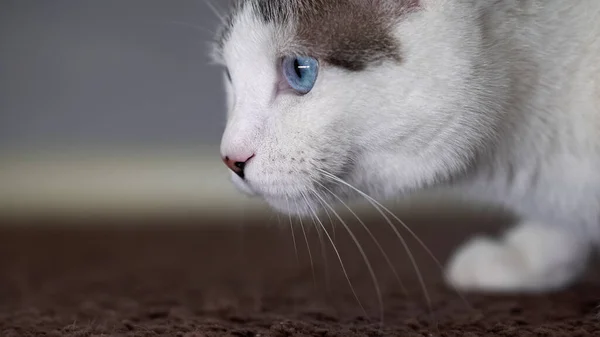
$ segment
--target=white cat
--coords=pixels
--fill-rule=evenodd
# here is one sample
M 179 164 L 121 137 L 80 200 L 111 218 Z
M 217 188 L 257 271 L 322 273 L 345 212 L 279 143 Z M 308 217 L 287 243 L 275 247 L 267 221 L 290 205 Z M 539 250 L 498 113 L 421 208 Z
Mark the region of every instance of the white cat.
M 600 237 L 600 0 L 239 0 L 223 25 L 216 44 L 215 59 L 227 68 L 228 121 L 221 148 L 223 158 L 232 171 L 233 182 L 245 192 L 260 196 L 279 211 L 305 215 L 322 208 L 323 200 L 332 203 L 339 201 L 332 193 L 346 199 L 360 196 L 358 190 L 380 199 L 426 188 L 451 185 L 460 194 L 510 207 L 523 221 L 499 239 L 477 237 L 458 250 L 448 264 L 447 281 L 464 290 L 499 291 L 549 291 L 567 286 L 580 275 Z

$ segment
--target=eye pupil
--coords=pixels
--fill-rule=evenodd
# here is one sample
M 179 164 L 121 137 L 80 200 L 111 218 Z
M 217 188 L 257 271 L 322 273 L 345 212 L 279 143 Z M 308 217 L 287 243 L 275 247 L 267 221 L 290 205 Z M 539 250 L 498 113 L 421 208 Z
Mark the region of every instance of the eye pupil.
M 294 68 L 297 75 L 300 79 L 302 76 L 302 72 L 300 66 L 300 64 L 297 58 L 294 61 Z

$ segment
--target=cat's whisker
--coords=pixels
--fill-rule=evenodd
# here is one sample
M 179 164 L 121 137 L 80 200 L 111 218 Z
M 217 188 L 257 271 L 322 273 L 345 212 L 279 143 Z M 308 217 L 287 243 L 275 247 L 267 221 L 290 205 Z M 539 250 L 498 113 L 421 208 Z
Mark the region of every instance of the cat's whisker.
M 319 239 L 320 247 L 321 257 L 323 260 L 324 273 L 325 273 L 327 291 L 331 290 L 330 289 L 330 285 L 328 276 L 329 274 L 327 260 L 327 256 L 326 256 L 324 239 L 322 231 L 323 231 L 317 223 L 318 217 L 319 216 L 313 215 L 311 212 L 310 216 L 317 233 Z
M 394 275 L 402 290 L 404 294 L 408 297 L 408 293 L 407 289 L 401 279 L 389 256 L 385 251 L 376 237 L 366 224 L 360 218 L 343 199 L 336 194 L 324 185 L 316 180 L 312 181 L 319 185 L 328 192 L 340 202 L 357 220 L 365 230 L 374 242 L 383 256 Z
M 329 211 L 326 209 L 324 209 L 325 212 L 329 220 L 329 223 L 331 227 L 331 231 L 332 237 L 334 241 L 335 243 L 336 241 L 336 236 L 335 225 L 333 220 L 331 216 Z
M 370 262 L 362 246 L 357 238 L 350 228 L 340 215 L 336 212 L 334 208 L 328 204 L 326 200 L 317 193 L 316 191 L 312 190 L 312 194 L 319 199 L 321 204 L 326 208 L 330 209 L 334 216 L 339 220 L 342 225 L 346 230 L 354 242 L 362 257 L 368 269 L 372 279 L 377 295 L 380 308 L 381 319 L 381 323 L 383 323 L 384 314 L 383 301 L 381 292 L 378 280 Z
M 280 226 L 282 225 L 281 217 L 280 217 L 279 213 L 275 212 L 274 212 L 275 214 L 274 215 L 277 219 L 277 225 Z
M 331 283 L 329 274 L 328 269 L 327 253 L 326 249 L 326 245 L 324 244 L 323 235 L 321 232 L 319 236 L 321 243 L 322 253 L 322 257 L 324 260 L 325 275 L 325 279 L 327 291 L 330 291 L 331 287 Z M 329 220 L 330 225 L 333 227 L 333 221 L 328 211 L 326 209 L 325 212 Z M 332 234 L 334 242 L 336 242 L 335 233 L 336 232 L 332 232 Z
M 292 237 L 295 254 L 298 265 L 299 263 L 299 255 L 297 247 L 297 243 L 292 219 L 291 214 L 288 213 L 289 223 L 290 228 Z M 289 210 L 290 206 L 289 203 L 289 199 L 286 195 L 286 202 Z M 278 215 L 277 215 L 279 219 L 279 214 L 280 213 L 277 213 Z
M 339 251 L 332 238 L 318 217 L 317 218 L 318 222 L 324 231 L 337 257 L 344 275 L 350 287 L 351 291 L 357 302 L 361 308 L 365 317 L 368 317 L 367 311 L 365 309 L 357 294 L 348 274 L 340 254 Z M 307 207 L 310 209 L 311 213 L 316 216 L 316 212 L 309 202 L 304 192 L 301 192 L 302 197 L 305 199 Z
M 318 168 L 317 169 L 332 180 L 347 186 L 351 188 L 364 197 L 365 197 L 382 216 L 394 232 L 400 241 L 410 260 L 417 277 L 425 298 L 429 311 L 433 316 L 432 302 L 421 271 L 411 250 L 406 241 L 393 223 L 389 218 L 382 210 L 383 206 L 381 207 L 373 201 L 374 199 L 338 177 L 322 169 Z M 407 225 L 401 223 L 405 226 Z
M 324 236 L 321 229 L 319 227 L 313 217 L 313 223 L 317 231 L 318 238 L 320 243 L 321 257 L 323 261 L 323 266 L 325 274 L 326 284 L 326 288 L 329 292 L 330 288 L 329 277 L 328 278 L 329 273 L 327 259 L 325 247 Z
M 414 238 L 430 257 L 444 275 L 445 271 L 444 267 L 431 250 L 419 237 L 411 228 L 394 213 L 375 199 L 338 177 L 322 169 L 318 168 L 317 169 L 334 180 L 350 188 L 358 193 L 366 199 L 381 213 L 381 209 L 388 213 L 395 220 Z M 472 310 L 472 306 L 459 289 L 452 285 L 451 286 L 467 307 Z M 397 229 L 383 213 L 382 215 L 388 222 L 398 237 L 401 236 Z
M 303 235 L 305 240 L 309 257 L 314 286 L 316 287 L 317 282 L 316 281 L 316 275 L 314 266 L 314 262 L 308 238 L 304 224 L 302 220 L 302 217 L 298 217 Z M 298 212 L 299 210 L 298 203 L 296 201 L 296 208 Z
M 205 3 L 209 8 L 221 22 L 222 24 L 226 24 L 226 20 L 224 15 L 221 13 L 219 11 L 215 6 L 210 0 L 204 0 Z

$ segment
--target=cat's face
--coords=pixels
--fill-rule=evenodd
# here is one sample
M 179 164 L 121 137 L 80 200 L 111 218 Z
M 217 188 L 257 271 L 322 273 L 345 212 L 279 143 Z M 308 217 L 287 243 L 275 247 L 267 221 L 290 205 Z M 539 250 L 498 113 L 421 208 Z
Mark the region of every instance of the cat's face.
M 443 4 L 424 5 L 423 1 L 305 0 L 247 0 L 239 2 L 219 40 L 216 57 L 228 69 L 225 79 L 228 96 L 227 126 L 222 139 L 221 154 L 231 160 L 245 163 L 242 176 L 232 172 L 233 182 L 242 190 L 263 197 L 272 207 L 285 212 L 305 214 L 323 208 L 323 202 L 336 203 L 358 194 L 347 183 L 367 193 L 386 196 L 431 184 L 463 170 L 473 159 L 481 145 L 493 138 L 496 120 L 492 96 L 502 94 L 494 86 L 498 81 L 486 77 L 487 65 L 480 59 L 484 57 L 474 17 L 455 18 Z

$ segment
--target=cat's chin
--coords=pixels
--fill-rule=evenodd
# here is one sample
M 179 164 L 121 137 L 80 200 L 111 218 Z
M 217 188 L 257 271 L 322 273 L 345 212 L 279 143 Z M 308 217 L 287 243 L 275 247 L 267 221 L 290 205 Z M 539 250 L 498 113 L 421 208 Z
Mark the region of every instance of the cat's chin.
M 295 198 L 283 196 L 281 197 L 263 197 L 263 200 L 275 211 L 286 215 L 298 217 L 308 217 L 313 216 L 321 210 L 318 204 L 312 200 L 302 198 Z
M 273 210 L 286 215 L 297 216 L 311 216 L 315 213 L 319 213 L 321 205 L 315 200 L 313 200 L 307 196 L 299 195 L 294 196 L 288 195 L 263 195 L 253 190 L 251 186 L 235 174 L 232 174 L 230 180 L 238 191 L 244 195 L 251 197 L 263 199 Z

